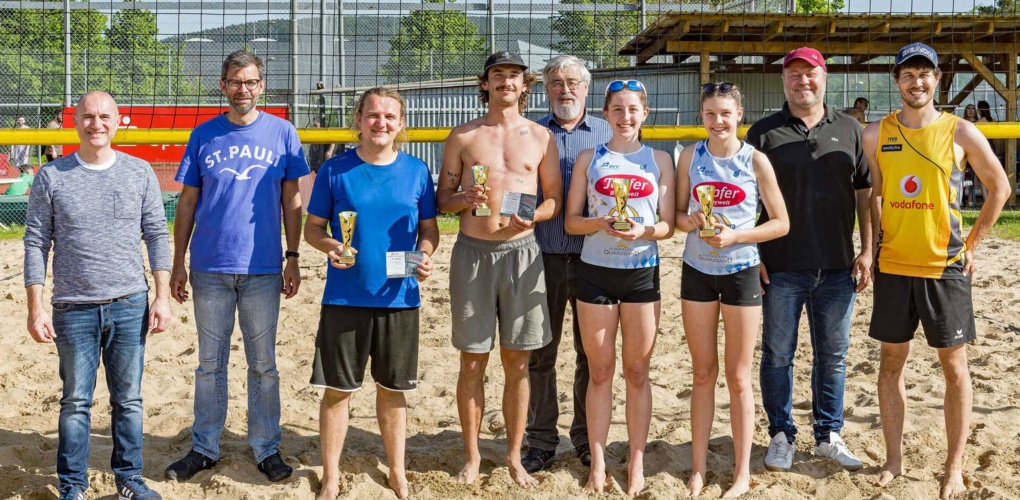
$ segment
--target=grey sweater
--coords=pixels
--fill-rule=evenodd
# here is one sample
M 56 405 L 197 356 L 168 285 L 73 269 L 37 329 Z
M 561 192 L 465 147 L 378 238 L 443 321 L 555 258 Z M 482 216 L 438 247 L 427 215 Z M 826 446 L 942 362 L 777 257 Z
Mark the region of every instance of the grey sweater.
M 53 248 L 53 303 L 87 303 L 104 301 L 148 290 L 140 244 L 144 237 L 152 270 L 171 270 L 167 225 L 158 181 L 150 165 L 145 161 L 117 151 L 114 165 L 99 172 L 81 167 L 75 154 L 55 160 L 40 169 L 32 188 L 26 218 L 24 273 L 24 285 L 44 284 L 49 251 Z

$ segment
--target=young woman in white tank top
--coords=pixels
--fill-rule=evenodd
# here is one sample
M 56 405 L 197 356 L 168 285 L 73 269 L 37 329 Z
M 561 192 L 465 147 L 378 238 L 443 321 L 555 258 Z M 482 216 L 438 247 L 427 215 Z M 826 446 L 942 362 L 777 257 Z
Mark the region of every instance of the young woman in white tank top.
M 607 88 L 603 111 L 613 130 L 613 136 L 607 144 L 580 152 L 573 175 L 565 210 L 565 229 L 568 234 L 587 235 L 581 262 L 589 266 L 586 291 L 606 292 L 602 299 L 587 301 L 581 293 L 583 275 L 579 276 L 577 310 L 583 346 L 587 355 L 590 375 L 586 402 L 588 431 L 592 462 L 585 492 L 604 492 L 606 480 L 605 448 L 613 410 L 612 383 L 616 360 L 616 330 L 622 325 L 623 367 L 626 383 L 626 409 L 629 446 L 627 494 L 635 497 L 644 487 L 643 457 L 651 419 L 652 397 L 648 374 L 659 319 L 660 305 L 658 287 L 651 284 L 658 271 L 657 241 L 672 236 L 675 213 L 674 174 L 669 154 L 644 147 L 640 141 L 640 127 L 649 114 L 644 86 L 638 81 L 613 81 Z M 613 229 L 617 214 L 610 181 L 615 178 L 631 178 L 631 200 L 624 214 L 633 227 L 629 230 Z M 583 215 L 587 203 L 588 216 Z
M 761 290 L 757 274 L 758 258 L 756 244 L 785 235 L 789 229 L 788 214 L 770 162 L 764 154 L 752 149 L 736 137 L 743 114 L 739 89 L 731 83 L 709 83 L 702 88 L 701 116 L 710 139 L 685 148 L 678 158 L 676 200 L 678 232 L 689 233 L 684 257 L 685 263 L 681 296 L 683 326 L 693 365 L 693 390 L 691 398 L 692 454 L 692 475 L 688 483 L 689 495 L 698 496 L 707 483 L 707 453 L 715 407 L 714 391 L 718 372 L 717 333 L 720 308 L 724 324 L 726 377 L 730 398 L 730 413 L 735 459 L 733 484 L 723 497 L 736 497 L 748 491 L 750 486 L 750 456 L 754 423 L 754 398 L 751 385 L 751 366 L 761 312 Z M 706 227 L 700 203 L 693 193 L 697 186 L 708 184 L 718 188 L 714 206 L 718 208 L 714 236 L 702 237 L 693 232 Z M 772 218 L 760 226 L 754 226 L 756 200 L 759 194 Z M 684 292 L 697 299 L 690 301 Z

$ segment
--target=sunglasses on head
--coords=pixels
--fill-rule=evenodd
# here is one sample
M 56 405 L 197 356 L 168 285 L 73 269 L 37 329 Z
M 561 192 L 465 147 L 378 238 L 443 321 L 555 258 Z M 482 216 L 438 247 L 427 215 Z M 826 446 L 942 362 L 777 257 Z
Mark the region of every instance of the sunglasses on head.
M 702 86 L 702 93 L 705 95 L 712 95 L 717 93 L 722 94 L 727 94 L 733 90 L 736 85 L 730 82 L 722 82 L 717 84 L 715 83 L 707 83 Z
M 637 80 L 617 80 L 609 83 L 606 89 L 605 93 L 616 92 L 623 90 L 625 88 L 628 90 L 636 92 L 641 92 L 645 91 L 645 88 L 641 82 Z

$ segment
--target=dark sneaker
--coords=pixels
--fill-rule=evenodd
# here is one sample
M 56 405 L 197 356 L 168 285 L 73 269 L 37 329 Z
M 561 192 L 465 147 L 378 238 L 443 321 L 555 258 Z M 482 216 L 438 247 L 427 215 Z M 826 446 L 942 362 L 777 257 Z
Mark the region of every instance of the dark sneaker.
M 194 475 L 203 470 L 210 469 L 216 465 L 217 461 L 210 458 L 192 449 L 185 457 L 169 466 L 164 473 L 167 480 L 185 481 L 191 479 Z
M 289 477 L 294 470 L 283 461 L 279 453 L 275 453 L 265 459 L 257 465 L 258 469 L 266 476 L 269 481 L 274 482 L 281 481 Z
M 575 451 L 582 464 L 582 465 L 590 467 L 591 465 L 591 455 L 590 446 L 586 443 L 575 448 Z
M 61 488 L 60 491 L 59 500 L 85 500 L 85 489 L 79 486 L 68 485 Z
M 555 454 L 555 450 L 544 450 L 532 447 L 523 455 L 521 462 L 523 468 L 530 474 L 532 474 L 549 468 L 554 460 Z
M 162 500 L 161 495 L 147 486 L 141 476 L 137 475 L 130 477 L 117 485 L 118 496 L 118 500 Z

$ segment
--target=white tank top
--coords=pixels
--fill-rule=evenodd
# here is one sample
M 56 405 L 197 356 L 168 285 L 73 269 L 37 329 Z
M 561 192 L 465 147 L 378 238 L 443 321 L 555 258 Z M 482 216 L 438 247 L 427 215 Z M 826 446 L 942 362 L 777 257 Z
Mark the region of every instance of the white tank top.
M 718 221 L 735 230 L 754 227 L 759 196 L 752 161 L 754 148 L 745 142 L 733 157 L 725 158 L 714 157 L 708 150 L 706 141 L 702 140 L 696 144 L 689 171 L 691 191 L 688 213 L 695 213 L 701 209 L 696 190 L 699 185 L 708 184 L 716 187 L 712 213 Z M 736 244 L 721 249 L 712 247 L 701 238 L 696 230 L 687 234 L 683 258 L 688 265 L 706 274 L 715 275 L 733 274 L 760 263 L 757 245 L 753 243 Z
M 644 225 L 654 225 L 657 221 L 659 192 L 658 185 L 660 173 L 654 158 L 654 150 L 646 145 L 634 153 L 622 154 L 610 151 L 605 144 L 596 146 L 592 160 L 587 169 L 587 199 L 588 213 L 590 217 L 617 216 L 616 201 L 611 183 L 613 178 L 626 178 L 632 180 L 626 212 L 631 219 Z M 585 236 L 581 257 L 584 262 L 608 268 L 628 269 L 652 267 L 659 264 L 656 241 L 639 238 L 631 242 L 611 236 L 602 230 Z

